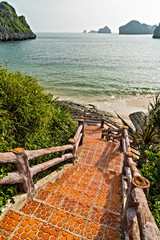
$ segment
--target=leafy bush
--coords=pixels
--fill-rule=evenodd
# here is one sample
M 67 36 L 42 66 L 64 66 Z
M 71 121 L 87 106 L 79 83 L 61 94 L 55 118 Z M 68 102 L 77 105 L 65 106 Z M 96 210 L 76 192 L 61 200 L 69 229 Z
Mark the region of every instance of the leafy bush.
M 156 153 L 160 147 L 160 98 L 159 93 L 155 98 L 153 102 L 149 104 L 148 111 L 144 118 L 142 119 L 142 123 L 143 127 L 142 128 L 142 132 L 136 132 L 135 135 L 135 139 L 137 143 L 140 154 L 140 157 L 138 162 L 138 167 L 140 167 L 141 168 L 143 163 L 146 163 L 147 157 L 145 150 L 151 151 Z
M 148 198 L 148 202 L 153 215 L 159 228 L 160 228 L 160 151 L 157 153 L 146 151 L 146 154 L 148 158 L 148 161 L 144 164 L 143 165 L 141 171 L 142 175 L 150 181 L 150 193 Z
M 58 104 L 56 100 L 52 101 L 52 94 L 46 94 L 42 88 L 38 85 L 38 80 L 32 77 L 22 74 L 18 72 L 14 73 L 8 71 L 7 69 L 0 66 L 0 152 L 6 152 L 13 148 L 22 147 L 29 150 L 36 149 L 46 148 L 61 145 L 68 143 L 68 139 L 74 136 L 74 133 L 76 129 L 76 125 L 67 107 L 64 107 Z M 0 207 L 3 204 L 18 191 L 18 186 L 4 186 L 0 188 Z M 15 168 L 13 164 L 0 164 L 0 173 L 2 178 L 8 172 L 12 172 Z M 50 159 L 51 156 L 44 156 L 40 158 L 30 161 L 30 166 L 41 163 Z M 40 176 L 43 177 L 48 173 L 46 172 Z M 51 157 L 58 156 L 56 154 Z
M 143 176 L 149 180 L 151 185 L 150 189 L 150 193 L 148 198 L 148 202 L 152 213 L 156 221 L 159 228 L 160 228 L 160 95 L 158 94 L 155 98 L 153 102 L 149 104 L 148 111 L 143 120 L 143 127 L 142 132 L 139 132 L 135 133 L 135 137 L 140 154 L 140 156 L 138 160 L 137 161 L 137 165 L 141 172 Z

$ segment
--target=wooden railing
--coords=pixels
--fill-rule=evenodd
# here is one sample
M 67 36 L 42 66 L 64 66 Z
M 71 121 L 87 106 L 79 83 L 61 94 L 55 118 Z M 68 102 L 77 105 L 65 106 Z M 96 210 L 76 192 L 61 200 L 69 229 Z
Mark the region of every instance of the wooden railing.
M 19 184 L 21 191 L 24 192 L 28 193 L 28 197 L 32 199 L 34 192 L 35 194 L 35 186 L 33 182 L 33 176 L 40 172 L 69 159 L 74 163 L 74 162 L 76 158 L 76 152 L 79 145 L 83 144 L 84 132 L 84 120 L 83 118 L 78 121 L 78 128 L 73 139 L 69 139 L 69 144 L 67 145 L 50 148 L 37 150 L 26 150 L 23 148 L 17 148 L 5 153 L 0 153 L 0 163 L 12 163 L 16 165 L 16 167 L 17 171 L 10 173 L 6 176 L 4 178 L 0 179 L 0 185 L 7 184 Z M 60 151 L 60 157 L 55 158 L 46 162 L 36 165 L 31 168 L 29 166 L 29 161 L 38 157 L 43 156 L 49 154 L 56 153 Z M 69 153 L 65 153 L 65 151 L 69 151 Z
M 158 228 L 152 215 L 147 202 L 147 197 L 149 193 L 149 189 L 150 185 L 149 181 L 143 177 L 141 175 L 139 171 L 136 166 L 136 164 L 133 160 L 133 154 L 131 150 L 128 132 L 128 127 L 122 127 L 124 128 L 114 129 L 110 128 L 106 129 L 103 129 L 102 134 L 102 139 L 110 140 L 115 141 L 116 139 L 120 141 L 120 146 L 122 153 L 123 151 L 124 159 L 123 174 L 125 174 L 125 179 L 127 182 L 127 199 L 124 208 L 122 219 L 122 223 L 124 228 L 128 234 L 130 240 L 160 240 L 160 233 Z
M 142 177 L 133 160 L 133 154 L 131 150 L 128 132 L 128 127 L 124 127 L 120 128 L 114 123 L 110 121 L 103 119 L 92 119 L 86 118 L 85 121 L 93 124 L 98 123 L 100 124 L 100 128 L 102 128 L 102 139 L 115 141 L 117 139 L 120 143 L 120 148 L 124 156 L 124 160 L 123 173 L 127 182 L 127 198 L 123 213 L 122 221 L 123 225 L 127 232 L 130 240 L 160 240 L 160 233 L 153 217 L 148 206 L 147 199 L 146 197 L 148 196 L 150 184 L 148 180 Z M 84 118 L 78 120 L 78 128 L 76 133 L 73 139 L 70 139 L 68 145 L 44 149 L 27 151 L 22 148 L 14 149 L 9 152 L 5 153 L 0 153 L 0 163 L 11 163 L 15 164 L 17 168 L 17 172 L 7 173 L 9 175 L 0 180 L 0 185 L 7 184 L 12 184 L 19 183 L 22 191 L 28 193 L 28 197 L 32 198 L 35 191 L 35 187 L 33 181 L 33 176 L 38 173 L 70 158 L 73 163 L 74 163 L 76 156 L 76 152 L 79 145 L 83 144 L 84 132 Z M 55 153 L 60 151 L 61 156 L 46 162 L 36 165 L 31 168 L 29 166 L 29 161 L 36 158 L 48 154 Z M 70 151 L 69 153 L 65 153 L 66 150 Z M 109 127 L 106 130 L 105 126 Z

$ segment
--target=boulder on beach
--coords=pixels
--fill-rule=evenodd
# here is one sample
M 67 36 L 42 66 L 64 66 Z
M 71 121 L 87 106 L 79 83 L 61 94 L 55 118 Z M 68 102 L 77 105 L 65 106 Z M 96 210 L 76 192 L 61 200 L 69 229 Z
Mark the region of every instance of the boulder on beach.
M 32 31 L 26 20 L 24 16 L 17 16 L 15 9 L 10 5 L 6 2 L 0 2 L 0 41 L 13 41 L 18 40 L 35 39 L 36 37 L 36 36 Z

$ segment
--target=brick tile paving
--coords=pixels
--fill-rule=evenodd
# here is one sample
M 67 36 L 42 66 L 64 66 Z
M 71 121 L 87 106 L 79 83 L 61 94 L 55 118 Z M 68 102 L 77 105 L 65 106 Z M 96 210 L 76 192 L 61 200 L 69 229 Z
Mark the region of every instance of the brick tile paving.
M 54 183 L 49 183 L 42 189 L 38 191 L 33 201 L 27 200 L 19 212 L 8 211 L 8 212 L 0 223 L 0 240 L 5 239 L 13 240 L 24 239 L 42 240 L 47 239 L 51 240 L 56 239 L 68 240 L 75 239 L 93 239 L 97 240 L 102 239 L 118 240 L 122 238 L 121 229 L 121 210 L 122 206 L 121 185 L 121 174 L 123 158 L 116 143 L 112 143 L 101 140 L 101 129 L 94 126 L 86 126 L 84 144 L 78 148 L 78 162 L 68 170 L 58 179 Z

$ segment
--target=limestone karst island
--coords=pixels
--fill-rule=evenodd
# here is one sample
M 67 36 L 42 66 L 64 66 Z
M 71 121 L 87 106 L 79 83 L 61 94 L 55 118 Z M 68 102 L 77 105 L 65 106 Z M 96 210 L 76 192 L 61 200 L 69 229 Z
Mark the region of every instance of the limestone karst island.
M 35 39 L 36 37 L 36 36 L 32 31 L 26 20 L 24 16 L 17 16 L 15 9 L 10 5 L 6 2 L 1 2 L 0 5 L 0 41 L 13 41 L 18 40 Z
M 160 23 L 155 29 L 154 31 L 153 38 L 160 38 Z
M 153 34 L 154 31 L 156 27 L 156 25 L 150 26 L 152 25 L 142 24 L 138 21 L 134 20 L 131 21 L 125 25 L 120 27 L 119 28 L 119 34 Z

